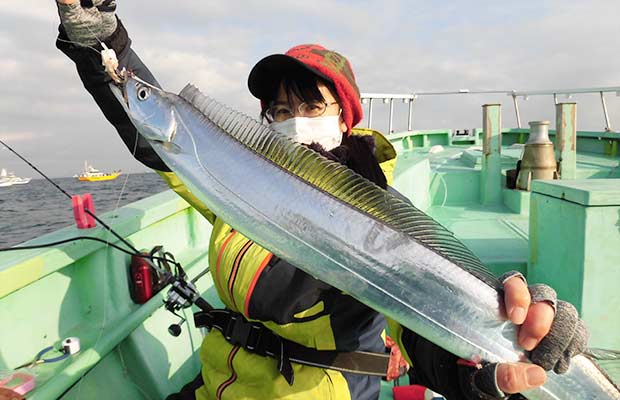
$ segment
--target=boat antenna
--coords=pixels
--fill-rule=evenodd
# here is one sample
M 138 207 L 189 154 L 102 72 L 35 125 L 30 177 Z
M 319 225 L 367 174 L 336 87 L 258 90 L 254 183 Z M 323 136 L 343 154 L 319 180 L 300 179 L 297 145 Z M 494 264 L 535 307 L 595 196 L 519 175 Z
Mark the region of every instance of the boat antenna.
M 0 139 L 0 143 L 31 167 L 44 178 L 48 181 L 64 194 L 71 200 L 73 196 L 68 193 L 25 158 L 12 148 Z M 132 250 L 134 253 L 139 254 L 140 252 L 130 243 L 117 233 L 109 226 L 88 209 L 85 208 L 85 212 L 91 216 L 118 239 Z

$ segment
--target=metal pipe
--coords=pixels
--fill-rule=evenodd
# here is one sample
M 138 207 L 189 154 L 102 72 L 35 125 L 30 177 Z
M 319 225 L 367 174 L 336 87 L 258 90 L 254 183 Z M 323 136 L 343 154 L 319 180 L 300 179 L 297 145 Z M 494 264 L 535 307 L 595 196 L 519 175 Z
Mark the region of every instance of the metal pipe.
M 518 104 L 517 96 L 514 94 L 512 95 L 513 101 L 516 117 L 517 122 L 517 126 L 520 130 L 521 126 L 522 128 L 521 123 L 520 112 Z
M 534 95 L 569 94 L 590 93 L 605 92 L 610 92 L 619 91 L 619 87 L 599 87 L 595 88 L 585 88 L 563 89 L 534 90 L 528 91 L 517 91 L 511 92 L 518 96 L 530 95 Z
M 408 126 L 408 131 L 411 131 L 412 129 L 412 120 L 413 108 L 413 104 L 415 100 L 415 97 L 409 101 Z
M 388 131 L 390 134 L 393 133 L 393 104 L 394 100 L 393 98 L 389 100 L 390 107 L 389 114 L 389 127 Z
M 606 125 L 605 130 L 607 131 L 611 131 L 611 128 L 608 113 L 604 96 L 604 92 L 602 91 L 600 91 L 600 95 L 603 109 L 604 113 L 605 121 Z
M 398 99 L 411 99 L 418 96 L 447 95 L 461 94 L 462 95 L 489 94 L 506 94 L 510 96 L 521 96 L 552 95 L 589 93 L 610 92 L 620 92 L 620 87 L 594 87 L 592 88 L 553 89 L 539 90 L 467 90 L 437 91 L 419 92 L 404 94 L 376 93 L 362 93 L 362 97 L 370 99 L 374 98 L 379 99 L 391 98 Z
M 569 96 L 573 94 L 596 93 L 600 94 L 603 108 L 606 126 L 606 131 L 611 131 L 611 125 L 604 97 L 604 93 L 613 92 L 620 94 L 620 87 L 599 87 L 597 88 L 585 88 L 542 90 L 525 91 L 481 90 L 475 90 L 461 89 L 457 91 L 417 92 L 412 94 L 362 93 L 361 98 L 368 101 L 369 105 L 368 112 L 368 128 L 372 129 L 372 104 L 374 99 L 379 99 L 386 104 L 389 102 L 390 106 L 389 125 L 389 133 L 393 133 L 393 103 L 395 99 L 398 99 L 409 102 L 408 132 L 412 130 L 413 108 L 413 102 L 419 96 L 445 95 L 464 94 L 506 94 L 512 97 L 518 128 L 522 128 L 518 98 L 519 96 L 523 96 L 525 100 L 531 95 L 553 95 L 555 105 L 558 105 L 558 95 L 565 94 Z

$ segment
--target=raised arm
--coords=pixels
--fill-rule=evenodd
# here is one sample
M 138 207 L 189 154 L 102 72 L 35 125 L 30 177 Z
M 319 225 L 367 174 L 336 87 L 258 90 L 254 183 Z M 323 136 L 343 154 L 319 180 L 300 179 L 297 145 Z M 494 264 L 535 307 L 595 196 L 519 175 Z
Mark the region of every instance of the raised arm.
M 124 67 L 133 71 L 144 80 L 159 87 L 159 84 L 148 69 L 130 47 L 131 41 L 124 26 L 115 14 L 116 4 L 114 0 L 56 0 L 61 23 L 55 46 L 75 62 L 79 76 L 85 88 L 92 96 L 107 119 L 116 129 L 124 143 L 135 158 L 148 167 L 158 171 L 169 172 L 170 170 L 157 155 L 145 139 L 138 134 L 125 112 L 112 93 L 109 86 L 111 79 L 105 72 L 101 62 L 101 48 L 100 41 L 105 43 L 107 47 L 114 49 L 119 59 L 119 69 Z
M 115 14 L 116 4 L 115 0 L 56 0 L 61 23 L 55 46 L 75 62 L 79 76 L 86 90 L 90 93 L 108 121 L 115 127 L 121 138 L 133 156 L 144 165 L 156 171 L 174 191 L 187 201 L 212 224 L 216 216 L 190 192 L 160 158 L 145 139 L 139 134 L 122 107 L 113 94 L 110 88 L 112 80 L 102 67 L 100 51 L 103 49 L 100 42 L 116 52 L 119 62 L 119 69 L 125 68 L 132 71 L 142 79 L 158 87 L 161 87 L 149 70 L 131 48 L 131 41 L 125 28 Z

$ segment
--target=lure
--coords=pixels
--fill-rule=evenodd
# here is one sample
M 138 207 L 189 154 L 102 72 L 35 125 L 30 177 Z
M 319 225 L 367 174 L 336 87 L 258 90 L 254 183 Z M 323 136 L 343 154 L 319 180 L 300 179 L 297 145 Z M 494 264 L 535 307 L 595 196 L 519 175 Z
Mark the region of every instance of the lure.
M 119 72 L 118 70 L 119 62 L 116 54 L 114 50 L 107 47 L 105 43 L 101 42 L 103 49 L 101 52 L 101 59 L 106 73 L 110 76 L 112 80 L 118 84 L 122 83 L 124 79 L 124 73 L 125 69 Z

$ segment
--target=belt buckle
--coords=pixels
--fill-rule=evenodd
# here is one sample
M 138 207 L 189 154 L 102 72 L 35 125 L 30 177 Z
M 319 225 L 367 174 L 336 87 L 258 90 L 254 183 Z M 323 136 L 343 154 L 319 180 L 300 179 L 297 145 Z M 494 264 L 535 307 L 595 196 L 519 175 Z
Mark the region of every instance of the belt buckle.
M 226 340 L 230 342 L 231 344 L 240 346 L 245 348 L 250 330 L 250 324 L 245 321 L 239 316 L 235 314 L 231 315 L 229 323 L 227 324 L 226 331 L 224 335 Z
M 261 355 L 265 352 L 258 349 L 259 345 L 261 342 L 263 327 L 260 325 L 253 323 L 250 326 L 250 328 L 246 342 L 245 348 L 250 351 Z
M 214 319 L 213 315 L 209 312 L 201 311 L 194 313 L 194 325 L 198 328 L 205 328 L 209 330 L 213 327 Z
M 257 354 L 264 355 L 259 346 L 261 344 L 262 332 L 264 328 L 262 325 L 250 322 L 238 315 L 231 315 L 229 323 L 227 324 L 226 331 L 224 334 L 225 339 L 230 343 L 234 345 L 240 346 L 249 351 Z

